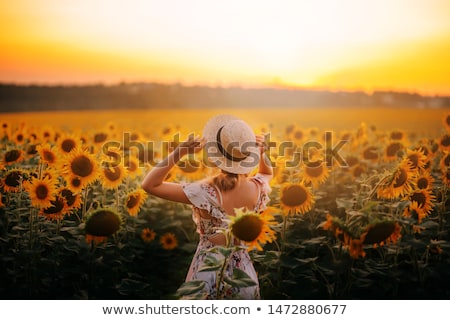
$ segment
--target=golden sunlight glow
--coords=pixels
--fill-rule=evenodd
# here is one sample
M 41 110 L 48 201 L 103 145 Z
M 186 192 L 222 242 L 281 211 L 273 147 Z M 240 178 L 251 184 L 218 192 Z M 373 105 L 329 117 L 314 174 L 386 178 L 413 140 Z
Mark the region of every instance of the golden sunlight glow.
M 368 2 L 355 0 L 281 1 L 216 1 L 94 0 L 90 1 L 78 0 L 19 0 L 0 2 L 0 18 L 4 27 L 0 37 L 0 81 L 23 83 L 64 83 L 142 81 L 178 82 L 189 84 L 258 86 L 267 85 L 283 85 L 355 90 L 396 89 L 432 94 L 450 94 L 449 62 L 450 58 L 450 2 L 446 0 L 388 0 Z

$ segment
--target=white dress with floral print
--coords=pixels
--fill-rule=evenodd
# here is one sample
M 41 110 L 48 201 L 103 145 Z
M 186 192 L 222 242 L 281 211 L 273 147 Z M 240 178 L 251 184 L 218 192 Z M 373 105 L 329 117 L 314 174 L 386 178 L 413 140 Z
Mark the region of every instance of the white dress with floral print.
M 206 298 L 213 299 L 216 297 L 216 271 L 199 272 L 198 270 L 203 266 L 203 262 L 206 256 L 204 250 L 215 246 L 208 238 L 215 234 L 217 229 L 227 227 L 227 223 L 226 219 L 227 215 L 221 204 L 221 195 L 218 189 L 214 186 L 203 181 L 201 182 L 189 183 L 183 184 L 183 189 L 186 195 L 192 204 L 192 216 L 197 228 L 200 238 L 199 242 L 187 275 L 186 281 L 197 280 L 204 280 Z M 234 268 L 239 268 L 251 277 L 254 282 L 258 283 L 258 278 L 249 254 L 246 250 L 240 250 L 233 255 L 226 273 L 228 277 L 232 276 Z M 259 212 L 265 209 L 269 199 L 270 189 L 267 176 L 261 174 L 257 174 L 249 179 L 255 182 L 259 190 L 259 197 L 254 210 Z M 230 292 L 225 292 L 225 298 L 244 299 L 260 299 L 259 285 L 243 288 L 235 288 Z M 212 218 L 205 219 L 201 215 L 201 210 L 207 211 Z

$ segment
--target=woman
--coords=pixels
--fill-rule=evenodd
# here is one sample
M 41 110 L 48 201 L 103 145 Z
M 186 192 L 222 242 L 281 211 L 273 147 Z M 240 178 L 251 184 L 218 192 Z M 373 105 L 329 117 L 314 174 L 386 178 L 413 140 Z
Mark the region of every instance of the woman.
M 225 245 L 225 236 L 216 230 L 227 227 L 227 215 L 234 215 L 234 208 L 245 208 L 259 212 L 265 209 L 269 198 L 270 189 L 269 182 L 273 174 L 270 162 L 265 155 L 264 140 L 263 136 L 255 136 L 251 128 L 243 121 L 231 115 L 219 115 L 209 120 L 203 131 L 203 138 L 197 137 L 182 143 L 171 153 L 150 171 L 144 179 L 142 185 L 143 189 L 149 193 L 164 199 L 192 205 L 193 213 L 193 218 L 200 236 L 200 240 L 185 281 L 198 280 L 205 280 L 205 298 L 217 298 L 216 287 L 216 271 L 199 272 L 206 255 L 205 250 L 217 245 Z M 208 162 L 221 169 L 220 173 L 212 177 L 197 182 L 180 184 L 163 181 L 174 165 L 184 156 L 188 155 L 192 156 L 203 149 L 207 152 Z M 247 250 L 240 250 L 233 255 L 227 270 L 227 276 L 231 277 L 234 268 L 239 268 L 248 274 L 257 285 L 245 288 L 235 288 L 230 292 L 225 292 L 225 298 L 258 299 L 259 295 L 258 278 Z M 258 172 L 252 176 L 248 175 L 258 166 Z

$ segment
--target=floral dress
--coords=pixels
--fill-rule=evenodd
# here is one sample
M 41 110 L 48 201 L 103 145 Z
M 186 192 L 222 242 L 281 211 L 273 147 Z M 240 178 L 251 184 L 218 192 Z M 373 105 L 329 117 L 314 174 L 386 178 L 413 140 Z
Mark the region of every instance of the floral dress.
M 201 182 L 189 183 L 183 184 L 183 189 L 186 195 L 192 204 L 192 216 L 199 234 L 200 239 L 185 281 L 200 280 L 205 280 L 205 286 L 204 288 L 207 300 L 216 298 L 216 271 L 197 271 L 203 266 L 206 255 L 205 251 L 215 245 L 208 238 L 216 233 L 217 228 L 227 228 L 227 214 L 221 205 L 222 200 L 220 191 L 214 186 L 203 181 Z M 258 283 L 258 278 L 251 259 L 246 250 L 239 250 L 232 255 L 226 274 L 229 278 L 232 276 L 234 268 L 239 268 L 252 278 L 254 282 Z M 262 174 L 257 174 L 250 178 L 258 186 L 259 192 L 259 196 L 254 210 L 259 212 L 265 209 L 269 200 L 269 195 L 270 191 L 269 182 L 266 176 Z M 243 288 L 234 288 L 230 291 L 225 293 L 224 299 L 260 299 L 259 285 Z M 203 218 L 201 214 L 202 210 L 208 212 L 211 218 Z

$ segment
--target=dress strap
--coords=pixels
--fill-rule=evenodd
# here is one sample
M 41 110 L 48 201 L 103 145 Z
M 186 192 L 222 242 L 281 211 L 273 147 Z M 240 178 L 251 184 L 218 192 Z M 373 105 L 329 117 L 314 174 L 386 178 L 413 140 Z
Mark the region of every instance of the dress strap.
M 217 199 L 219 202 L 219 204 L 222 208 L 223 204 L 222 194 L 221 192 L 217 186 L 213 184 L 210 185 L 215 189 L 217 195 Z

